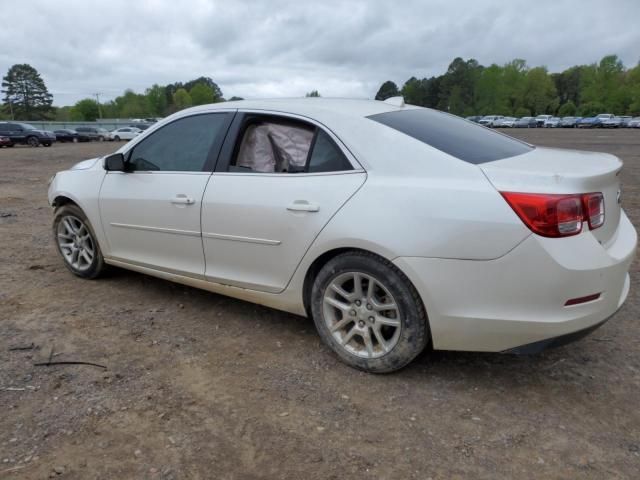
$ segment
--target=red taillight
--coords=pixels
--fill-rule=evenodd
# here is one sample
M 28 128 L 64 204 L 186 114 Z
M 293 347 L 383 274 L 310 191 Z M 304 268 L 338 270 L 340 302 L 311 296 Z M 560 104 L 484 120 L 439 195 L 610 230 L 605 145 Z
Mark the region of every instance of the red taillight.
M 604 200 L 601 193 L 578 194 L 565 195 L 559 194 L 547 194 L 512 192 L 500 192 L 505 199 L 521 219 L 533 232 L 546 237 L 564 237 L 579 234 L 582 230 L 583 222 L 587 222 L 591 229 L 600 227 L 604 222 Z
M 602 193 L 598 192 L 596 193 L 590 193 L 583 195 L 583 199 L 586 219 L 591 230 L 601 227 L 604 223 L 605 215 L 604 198 Z

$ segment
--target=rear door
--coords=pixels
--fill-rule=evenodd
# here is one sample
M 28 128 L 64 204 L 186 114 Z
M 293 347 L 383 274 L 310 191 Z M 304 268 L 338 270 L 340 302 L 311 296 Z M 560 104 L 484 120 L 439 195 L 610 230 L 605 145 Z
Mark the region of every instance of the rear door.
M 316 125 L 280 115 L 244 114 L 238 113 L 223 148 L 220 161 L 208 185 L 203 199 L 202 216 L 202 232 L 206 263 L 205 275 L 208 280 L 229 285 L 275 293 L 284 289 L 309 246 L 331 218 L 365 181 L 367 175 L 332 134 Z
M 192 115 L 178 119 L 164 126 L 134 145 L 125 155 L 129 172 L 107 172 L 100 191 L 100 208 L 102 224 L 110 246 L 109 256 L 113 259 L 175 273 L 203 278 L 204 270 L 204 258 L 201 239 L 200 218 L 202 197 L 215 160 L 233 115 L 227 112 Z

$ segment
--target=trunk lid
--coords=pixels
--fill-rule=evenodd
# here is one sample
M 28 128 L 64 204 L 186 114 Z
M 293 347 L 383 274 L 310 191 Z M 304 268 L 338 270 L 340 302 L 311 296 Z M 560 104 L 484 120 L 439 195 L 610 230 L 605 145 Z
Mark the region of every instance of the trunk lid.
M 498 191 L 509 192 L 564 194 L 575 194 L 595 192 L 603 192 L 605 208 L 605 222 L 603 226 L 590 232 L 605 246 L 614 237 L 620 218 L 620 181 L 619 176 L 623 165 L 620 159 L 610 154 L 536 147 L 528 153 L 479 165 L 486 176 Z

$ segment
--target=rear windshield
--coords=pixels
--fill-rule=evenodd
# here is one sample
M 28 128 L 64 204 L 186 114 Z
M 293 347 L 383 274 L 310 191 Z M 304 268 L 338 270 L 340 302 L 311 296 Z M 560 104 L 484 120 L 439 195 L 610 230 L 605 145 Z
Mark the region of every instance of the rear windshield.
M 458 117 L 433 110 L 432 109 L 410 109 L 373 115 L 368 118 L 399 131 L 448 154 L 466 162 L 474 164 L 480 164 L 518 155 L 531 151 L 532 147 L 515 139 L 488 129 Z

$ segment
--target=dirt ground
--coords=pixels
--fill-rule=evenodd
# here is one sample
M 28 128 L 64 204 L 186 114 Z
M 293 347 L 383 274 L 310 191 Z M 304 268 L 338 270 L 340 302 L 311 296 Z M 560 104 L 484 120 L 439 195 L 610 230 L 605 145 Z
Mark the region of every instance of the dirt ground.
M 0 149 L 0 478 L 129 479 L 514 479 L 636 479 L 640 477 L 640 279 L 637 260 L 633 265 L 631 294 L 625 306 L 609 323 L 581 341 L 533 357 L 430 351 L 396 374 L 371 376 L 342 365 L 320 341 L 310 320 L 122 270 L 94 282 L 77 279 L 66 270 L 54 249 L 50 227 L 52 212 L 46 201 L 47 178 L 78 161 L 115 150 L 112 143 Z M 634 224 L 640 226 L 640 130 L 539 130 L 509 131 L 535 144 L 611 152 L 624 159 L 624 205 Z M 80 360 L 107 365 L 106 369 L 89 366 L 33 366 L 36 361 L 47 361 L 53 348 L 53 361 Z M 34 344 L 33 350 L 14 350 Z

